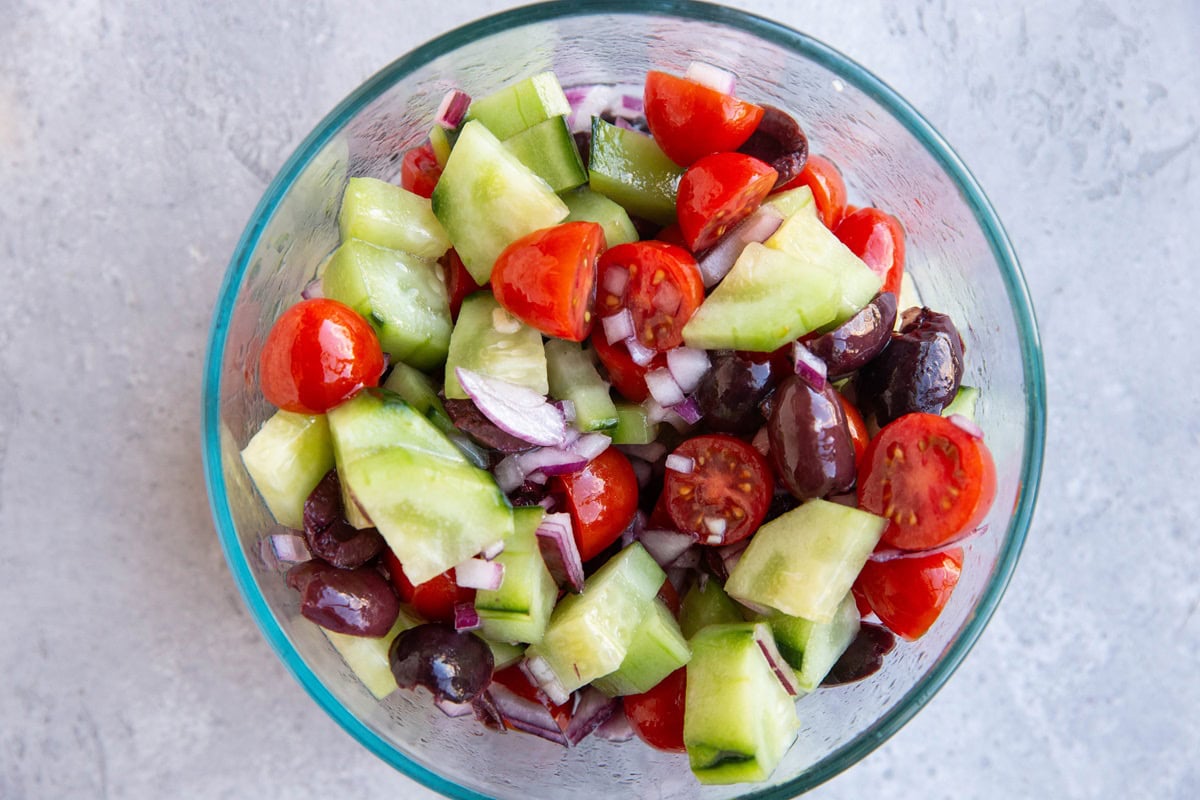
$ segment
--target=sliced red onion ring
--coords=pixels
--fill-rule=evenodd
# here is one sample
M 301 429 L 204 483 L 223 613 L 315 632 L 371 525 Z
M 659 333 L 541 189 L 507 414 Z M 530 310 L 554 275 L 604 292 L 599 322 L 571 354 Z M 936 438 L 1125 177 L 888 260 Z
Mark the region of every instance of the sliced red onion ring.
M 630 310 L 626 308 L 615 314 L 602 318 L 601 322 L 604 330 L 604 334 L 609 344 L 613 344 L 633 337 L 635 332 L 633 318 Z
M 727 528 L 727 521 L 721 517 L 706 517 L 704 520 L 705 527 L 708 532 L 710 537 L 715 537 L 720 541 L 708 543 L 712 544 L 719 544 L 724 538 Z
M 645 366 L 651 363 L 659 352 L 642 344 L 636 335 L 632 335 L 624 340 L 631 358 L 634 362 L 640 366 Z
M 468 94 L 457 89 L 451 89 L 443 98 L 435 115 L 435 123 L 440 126 L 451 130 L 457 129 L 464 119 L 472 99 Z
M 668 411 L 672 412 L 676 415 L 687 425 L 693 425 L 697 423 L 702 419 L 703 415 L 698 403 L 694 397 L 687 397 L 684 401 L 669 407 Z M 664 418 L 671 424 L 678 429 L 680 428 L 668 416 Z
M 479 558 L 471 558 L 455 566 L 455 572 L 456 584 L 461 587 L 495 591 L 501 588 L 504 575 L 504 566 L 501 562 L 489 561 Z
M 617 448 L 627 455 L 635 457 L 652 464 L 663 458 L 667 451 L 666 445 L 660 442 L 655 441 L 647 444 L 633 445 L 618 445 Z
M 633 131 L 637 130 L 635 126 L 627 119 L 623 117 L 616 117 L 614 125 L 621 129 Z
M 513 729 L 532 734 L 564 746 L 568 746 L 568 741 L 549 710 L 540 703 L 520 696 L 498 682 L 492 682 L 487 691 L 491 696 L 504 721 Z
M 827 367 L 824 361 L 815 355 L 799 341 L 793 342 L 792 354 L 796 374 L 815 391 L 820 392 L 825 388 L 827 374 Z
M 593 460 L 605 451 L 611 444 L 611 437 L 598 433 L 589 433 L 580 436 L 569 445 L 569 449 L 588 461 Z
M 443 697 L 435 697 L 434 701 L 434 705 L 448 717 L 453 718 L 457 718 L 467 716 L 473 714 L 473 702 L 456 703 Z
M 958 413 L 949 415 L 948 420 L 971 436 L 976 439 L 984 439 L 984 432 L 972 419 Z
M 457 632 L 463 632 L 475 630 L 481 627 L 481 620 L 473 602 L 458 602 L 454 607 L 454 627 Z
M 565 732 L 566 738 L 571 745 L 577 745 L 613 715 L 621 701 L 616 698 L 608 697 L 593 687 L 588 686 L 580 692 L 578 703 Z
M 544 472 L 538 471 L 526 476 L 527 480 L 532 483 L 540 485 L 546 484 L 548 479 Z
M 319 277 L 308 282 L 301 291 L 301 295 L 304 300 L 316 299 L 324 297 L 322 285 L 322 279 Z
M 304 535 L 293 533 L 277 533 L 270 535 L 268 540 L 271 550 L 278 561 L 289 564 L 305 563 L 313 558 Z
M 766 659 L 785 690 L 792 696 L 796 696 L 801 693 L 799 682 L 793 670 L 779 651 L 768 626 L 764 622 L 755 626 L 755 638 Z
M 569 423 L 574 422 L 577 416 L 577 412 L 574 402 L 570 400 L 557 400 L 552 403 L 558 408 L 563 415 L 565 421 Z
M 735 76 L 731 72 L 707 63 L 694 61 L 688 65 L 684 77 L 690 80 L 705 86 L 723 94 L 733 95 L 735 87 Z
M 570 698 L 563 685 L 546 660 L 539 656 L 527 657 L 520 662 L 520 668 L 529 679 L 545 693 L 552 703 L 559 705 L 567 703 Z
M 705 350 L 681 346 L 667 351 L 666 358 L 669 371 L 683 392 L 688 393 L 695 391 L 711 366 L 709 358 Z
M 767 426 L 764 426 L 756 433 L 750 444 L 764 456 L 768 456 L 770 447 L 769 442 L 769 432 Z
M 764 242 L 783 224 L 783 215 L 772 206 L 762 206 L 725 235 L 699 259 L 698 264 L 705 287 L 711 288 L 721 281 L 731 269 L 747 245 L 752 242 Z
M 489 561 L 493 560 L 505 550 L 505 541 L 502 539 L 484 548 L 480 554 L 482 558 Z
M 544 396 L 526 387 L 482 375 L 459 366 L 455 372 L 461 386 L 484 415 L 505 432 L 534 444 L 547 446 L 564 444 L 566 436 L 566 425 L 561 411 L 553 406 Z
M 513 457 L 526 477 L 540 471 L 544 476 L 552 476 L 571 473 L 579 470 L 586 466 L 589 459 L 576 452 L 559 448 L 543 447 L 528 451 Z
M 622 707 L 615 710 L 612 716 L 595 730 L 594 735 L 598 738 L 608 742 L 621 743 L 629 741 L 636 735 Z
M 685 474 L 691 474 L 694 469 L 694 459 L 674 453 L 666 457 L 664 465 L 666 469 Z
M 567 583 L 576 591 L 581 591 L 584 584 L 584 573 L 580 553 L 574 537 L 571 518 L 567 513 L 560 512 L 546 515 L 537 529 L 539 548 L 549 570 L 559 584 Z
M 645 374 L 646 384 L 650 394 L 658 403 L 665 407 L 669 407 L 683 402 L 685 398 L 683 391 L 672 376 L 669 369 L 661 368 L 651 370 Z
M 676 560 L 696 542 L 694 535 L 665 530 L 646 530 L 641 535 L 639 539 L 645 549 L 660 566 L 665 568 L 673 565 Z

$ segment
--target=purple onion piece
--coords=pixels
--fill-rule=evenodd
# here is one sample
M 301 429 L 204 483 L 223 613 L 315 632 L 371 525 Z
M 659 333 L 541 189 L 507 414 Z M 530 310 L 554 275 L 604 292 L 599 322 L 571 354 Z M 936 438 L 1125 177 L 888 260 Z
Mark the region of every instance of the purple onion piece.
M 539 548 L 549 570 L 559 584 L 567 584 L 575 591 L 582 591 L 584 580 L 584 573 L 580 553 L 574 537 L 571 516 L 566 513 L 561 512 L 546 515 L 537 529 Z
M 448 717 L 453 718 L 457 718 L 473 714 L 473 703 L 469 702 L 457 703 L 444 698 L 435 698 L 434 705 Z
M 593 732 L 596 737 L 609 742 L 620 743 L 630 741 L 636 735 L 622 707 L 616 709 L 612 715 Z
M 312 559 L 312 555 L 308 547 L 305 537 L 298 533 L 274 533 L 268 537 L 269 545 L 274 556 L 279 562 L 289 564 L 303 563 Z
M 673 564 L 681 555 L 695 544 L 697 537 L 692 534 L 665 530 L 645 530 L 639 539 L 645 549 L 660 566 L 665 568 Z
M 799 682 L 793 670 L 779 651 L 768 625 L 761 624 L 755 626 L 755 638 L 768 663 L 788 694 L 795 697 L 801 693 Z
M 451 89 L 443 98 L 435 115 L 435 123 L 444 128 L 455 130 L 461 124 L 471 103 L 471 96 L 459 89 Z
M 620 703 L 617 699 L 608 697 L 593 687 L 588 686 L 580 692 L 577 706 L 565 732 L 566 738 L 571 745 L 577 745 L 614 714 Z
M 822 391 L 826 385 L 827 375 L 827 368 L 825 362 L 815 355 L 800 341 L 795 341 L 793 345 L 792 355 L 796 374 L 817 392 Z
M 495 591 L 501 588 L 505 571 L 503 563 L 477 558 L 471 558 L 454 566 L 456 583 L 459 587 Z
M 322 298 L 324 297 L 322 283 L 322 279 L 318 277 L 308 282 L 303 288 L 301 292 L 302 299 L 307 300 Z
M 667 409 L 678 415 L 687 425 L 693 425 L 699 422 L 702 418 L 703 414 L 695 397 L 687 397 L 683 402 L 671 406 Z
M 508 434 L 536 445 L 550 446 L 563 444 L 566 436 L 566 425 L 561 411 L 553 406 L 544 396 L 526 387 L 493 378 L 459 367 L 455 372 L 461 386 L 484 415 Z
M 463 632 L 475 630 L 481 627 L 481 619 L 472 601 L 457 603 L 454 608 L 454 627 L 457 632 Z
M 748 244 L 765 242 L 783 223 L 783 215 L 771 205 L 764 205 L 728 232 L 712 247 L 699 257 L 698 264 L 705 287 L 712 288 L 726 276 Z
M 493 682 L 487 691 L 506 724 L 516 730 L 535 735 L 565 747 L 569 745 L 567 738 L 548 709 L 540 703 L 520 696 L 501 684 Z

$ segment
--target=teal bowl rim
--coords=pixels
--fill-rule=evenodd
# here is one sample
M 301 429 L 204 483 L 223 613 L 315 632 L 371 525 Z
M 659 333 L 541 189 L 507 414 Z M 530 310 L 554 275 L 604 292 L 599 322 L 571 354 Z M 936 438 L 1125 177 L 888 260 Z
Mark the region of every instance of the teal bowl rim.
M 458 785 L 406 757 L 347 710 L 312 671 L 288 639 L 258 589 L 237 536 L 227 499 L 221 460 L 219 399 L 221 367 L 234 300 L 265 226 L 304 167 L 352 117 L 412 71 L 468 42 L 515 27 L 567 17 L 612 14 L 667 16 L 711 22 L 741 30 L 798 53 L 827 68 L 884 107 L 914 135 L 954 181 L 971 208 L 997 260 L 1018 326 L 1027 392 L 1027 429 L 1018 498 L 992 580 L 968 623 L 926 677 L 867 730 L 788 783 L 756 790 L 751 785 L 743 798 L 785 800 L 816 787 L 863 759 L 903 726 L 941 688 L 973 646 L 995 610 L 1014 572 L 1033 514 L 1042 468 L 1045 431 L 1045 383 L 1041 347 L 1030 297 L 1013 248 L 987 197 L 968 169 L 936 130 L 893 89 L 853 60 L 821 42 L 781 24 L 747 12 L 688 0 L 577 0 L 571 3 L 553 2 L 527 6 L 495 14 L 450 31 L 407 53 L 372 76 L 331 111 L 300 144 L 267 188 L 236 248 L 219 293 L 206 360 L 202 410 L 204 470 L 210 504 L 223 551 L 237 586 L 263 634 L 290 673 L 328 714 L 371 752 L 407 776 L 444 795 L 463 800 L 493 800 L 487 796 Z

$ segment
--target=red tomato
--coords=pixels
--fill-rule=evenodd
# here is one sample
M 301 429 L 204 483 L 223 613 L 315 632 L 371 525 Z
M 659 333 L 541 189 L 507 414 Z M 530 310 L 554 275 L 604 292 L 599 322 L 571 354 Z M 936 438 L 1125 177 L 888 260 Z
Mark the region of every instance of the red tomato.
M 678 223 L 676 222 L 661 229 L 655 237 L 657 240 L 682 247 L 687 247 L 686 241 L 684 240 L 682 232 Z
M 635 473 L 626 456 L 614 447 L 609 447 L 580 471 L 553 478 L 552 492 L 564 498 L 573 523 L 574 535 L 583 561 L 588 561 L 602 552 L 619 537 L 632 520 L 637 509 L 638 485 Z
M 464 298 L 481 288 L 468 271 L 455 250 L 451 248 L 443 258 L 444 276 L 452 319 L 456 321 Z
M 958 582 L 963 562 L 963 552 L 960 547 L 946 551 L 920 556 L 901 557 L 885 561 L 868 561 L 859 577 L 862 591 L 869 605 L 886 627 L 908 641 L 916 640 L 926 633 L 940 614 Z
M 455 605 L 464 602 L 474 602 L 476 591 L 472 589 L 458 586 L 455 581 L 454 569 L 449 570 L 423 583 L 414 586 L 406 576 L 399 560 L 389 548 L 384 553 L 384 558 L 392 583 L 403 602 L 410 604 L 419 615 L 426 620 L 453 624 L 455 616 Z
M 662 600 L 674 616 L 678 617 L 681 607 L 681 599 L 673 584 L 668 580 L 665 579 L 657 594 L 658 599 Z
M 264 343 L 260 358 L 260 384 L 266 401 L 284 410 L 304 414 L 324 413 L 350 397 L 361 388 L 377 386 L 384 369 L 383 355 L 377 336 L 365 319 L 350 307 L 329 299 L 318 298 L 300 302 L 285 311 L 273 325 Z
M 490 280 L 496 300 L 517 318 L 547 335 L 580 342 L 586 338 L 592 326 L 592 305 L 595 289 L 597 256 L 605 245 L 603 229 L 595 222 L 576 221 L 534 231 L 508 246 L 495 261 Z
M 722 152 L 703 157 L 690 166 L 680 180 L 677 196 L 678 223 L 689 249 L 697 253 L 707 249 L 717 242 L 725 232 L 756 210 L 773 187 L 779 173 L 769 165 L 748 155 L 734 152 Z
M 841 241 L 883 279 L 881 291 L 899 294 L 905 259 L 905 240 L 903 228 L 896 218 L 878 209 L 869 207 L 856 210 L 842 218 L 834 230 L 835 236 Z
M 646 693 L 625 696 L 622 700 L 625 713 L 635 733 L 645 742 L 656 749 L 671 752 L 685 752 L 683 740 L 683 725 L 686 690 L 686 666 L 672 673 Z
M 835 392 L 844 410 L 855 453 L 856 464 L 861 464 L 862 460 L 870 441 L 870 436 L 862 416 L 855 406 L 840 392 Z
M 831 161 L 819 155 L 810 155 L 803 170 L 795 179 L 780 190 L 794 189 L 807 184 L 812 190 L 818 214 L 828 229 L 833 230 L 841 220 L 845 212 L 847 193 L 846 187 L 839 170 Z
M 552 703 L 545 694 L 536 687 L 532 685 L 519 666 L 513 665 L 502 670 L 496 671 L 493 675 L 492 680 L 504 686 L 517 695 L 527 700 L 539 703 L 545 707 L 551 714 L 561 731 L 565 732 L 572 715 L 573 698 L 569 698 L 567 703 L 559 705 Z M 506 723 L 506 727 L 513 730 L 517 729 Z
M 689 474 L 670 469 L 665 472 L 663 491 L 668 511 L 678 530 L 698 534 L 701 542 L 722 545 L 732 544 L 752 534 L 762 522 L 770 503 L 774 484 L 774 477 L 764 457 L 748 443 L 729 435 L 712 434 L 691 438 L 675 449 L 674 454 L 692 460 L 693 468 Z M 709 536 L 720 536 L 720 541 L 707 542 Z
M 861 508 L 890 519 L 881 541 L 892 547 L 909 550 L 927 550 L 946 544 L 973 530 L 984 518 L 994 498 L 996 487 L 995 467 L 990 453 L 983 442 L 940 415 L 910 412 L 885 426 L 872 441 L 863 458 L 858 484 L 858 497 Z
M 664 353 L 657 353 L 647 365 L 643 366 L 633 361 L 624 342 L 609 344 L 602 329 L 597 329 L 596 334 L 591 337 L 592 346 L 608 374 L 609 381 L 625 399 L 635 403 L 644 402 L 650 394 L 645 381 L 645 376 L 648 370 L 666 367 L 666 358 Z
M 852 593 L 855 599 L 857 609 L 860 615 L 864 619 L 873 613 L 870 605 L 861 586 L 862 580 L 861 572 L 852 587 Z
M 682 329 L 704 298 L 703 281 L 696 261 L 686 249 L 660 241 L 648 240 L 618 245 L 605 251 L 599 262 L 600 287 L 597 298 L 597 313 L 606 317 L 628 308 L 631 313 L 635 332 L 640 342 L 647 347 L 663 351 L 682 345 Z M 610 291 L 620 284 L 621 292 Z
M 401 166 L 401 187 L 425 198 L 430 198 L 443 170 L 442 166 L 438 162 L 431 145 L 427 143 L 409 150 L 404 155 Z
M 644 106 L 648 126 L 654 139 L 667 156 L 681 166 L 687 166 L 707 154 L 737 150 L 753 133 L 763 116 L 762 108 L 687 79 L 656 71 L 647 73 L 644 95 Z

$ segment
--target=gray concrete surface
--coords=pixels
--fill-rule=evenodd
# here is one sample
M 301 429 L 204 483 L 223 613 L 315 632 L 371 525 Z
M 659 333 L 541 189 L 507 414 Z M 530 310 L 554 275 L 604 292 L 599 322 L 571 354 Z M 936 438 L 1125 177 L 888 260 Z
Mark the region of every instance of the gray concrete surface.
M 351 741 L 287 676 L 245 612 L 221 558 L 204 496 L 198 448 L 200 377 L 209 316 L 227 258 L 266 182 L 311 125 L 366 76 L 413 45 L 508 3 L 481 0 L 435 3 L 282 2 L 137 4 L 79 0 L 0 0 L 0 615 L 0 798 L 228 798 L 431 797 Z M 812 794 L 822 798 L 1200 797 L 1200 635 L 1196 475 L 1200 473 L 1200 381 L 1192 334 L 1200 285 L 1195 246 L 1200 207 L 1200 7 L 1191 0 L 1068 0 L 1053 4 L 761 1 L 733 3 L 806 30 L 867 65 L 920 108 L 966 160 L 990 195 L 1021 255 L 1042 326 L 1050 397 L 1048 456 L 1034 531 L 1008 596 L 972 656 L 926 710 L 874 755 Z

